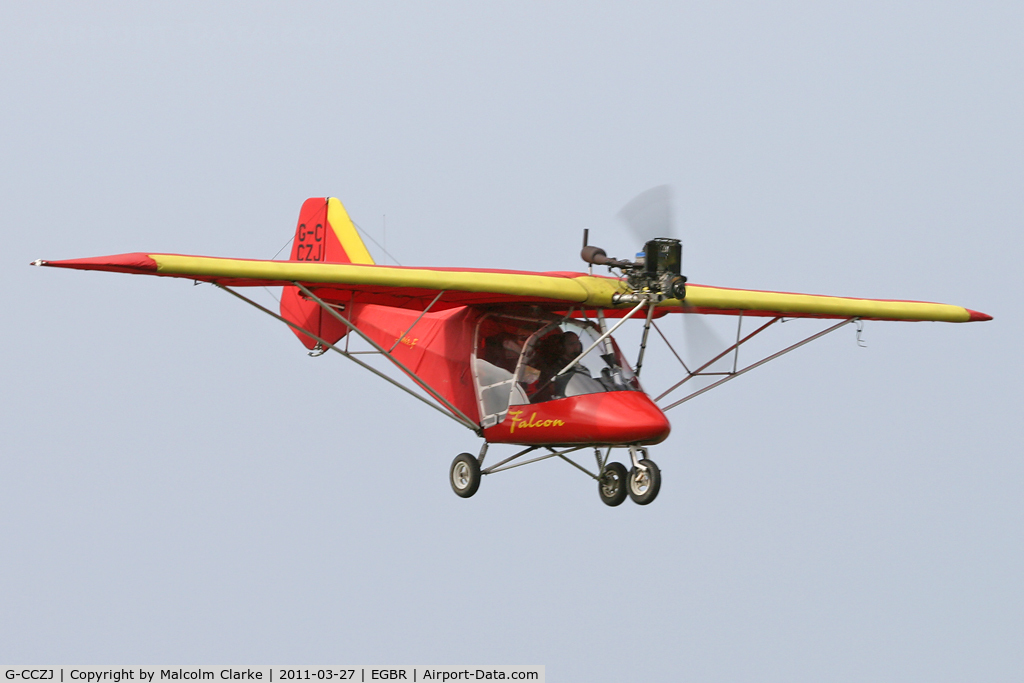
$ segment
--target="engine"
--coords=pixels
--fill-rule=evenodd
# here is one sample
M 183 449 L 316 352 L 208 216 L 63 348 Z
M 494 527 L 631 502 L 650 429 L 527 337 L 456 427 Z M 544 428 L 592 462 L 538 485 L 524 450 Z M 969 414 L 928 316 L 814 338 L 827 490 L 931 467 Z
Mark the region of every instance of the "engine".
M 686 277 L 681 274 L 681 258 L 682 248 L 679 240 L 667 238 L 656 238 L 648 241 L 635 261 L 620 260 L 608 257 L 603 249 L 593 246 L 585 246 L 580 254 L 584 261 L 593 265 L 603 265 L 620 270 L 633 292 L 614 296 L 615 303 L 638 303 L 644 299 L 659 301 L 668 298 L 683 300 L 686 295 Z

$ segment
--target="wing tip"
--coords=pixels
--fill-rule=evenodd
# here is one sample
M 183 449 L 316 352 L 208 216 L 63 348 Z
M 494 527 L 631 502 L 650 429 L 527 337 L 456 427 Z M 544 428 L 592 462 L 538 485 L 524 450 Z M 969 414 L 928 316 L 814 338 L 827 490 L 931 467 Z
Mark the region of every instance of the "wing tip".
M 30 265 L 87 270 L 95 270 L 132 273 L 154 273 L 158 271 L 158 264 L 148 253 L 130 253 L 108 256 L 50 261 L 38 259 Z
M 970 309 L 966 309 L 969 315 L 969 322 L 974 322 L 987 321 L 994 320 L 992 316 L 981 312 Z

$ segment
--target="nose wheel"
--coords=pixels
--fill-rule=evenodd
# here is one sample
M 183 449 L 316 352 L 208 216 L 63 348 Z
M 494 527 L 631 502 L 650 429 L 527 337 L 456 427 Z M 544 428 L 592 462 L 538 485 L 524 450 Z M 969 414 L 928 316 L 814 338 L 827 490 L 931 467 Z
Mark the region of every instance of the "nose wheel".
M 633 467 L 627 472 L 625 465 L 615 462 L 605 463 L 597 453 L 598 463 L 602 475 L 598 478 L 600 499 L 608 506 L 619 506 L 628 495 L 637 505 L 646 505 L 654 501 L 660 491 L 661 481 L 660 470 L 654 462 L 648 459 L 646 449 L 639 446 L 631 446 L 629 450 Z
M 645 458 L 640 460 L 630 469 L 628 480 L 628 495 L 637 505 L 646 505 L 654 501 L 660 491 L 661 479 L 660 470 L 654 462 Z

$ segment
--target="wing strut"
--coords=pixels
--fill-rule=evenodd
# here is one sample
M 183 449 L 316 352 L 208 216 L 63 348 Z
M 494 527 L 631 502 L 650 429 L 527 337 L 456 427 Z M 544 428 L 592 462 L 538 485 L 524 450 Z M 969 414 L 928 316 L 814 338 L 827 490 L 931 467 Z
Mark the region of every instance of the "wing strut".
M 330 349 L 338 353 L 383 379 L 434 409 L 475 432 L 479 433 L 479 427 L 442 398 L 438 399 L 457 413 L 448 412 L 379 370 L 355 357 L 352 352 L 342 350 L 311 332 L 273 312 L 256 302 L 226 286 L 213 282 L 214 285 L 315 340 L 325 348 Z M 417 384 L 426 389 L 432 397 L 437 398 L 416 376 L 392 358 L 392 361 L 412 377 Z M 366 336 L 347 321 L 339 317 L 343 322 L 365 339 L 371 342 Z M 337 316 L 335 312 L 318 299 L 314 297 L 320 305 Z M 295 284 L 308 292 L 302 285 Z
M 698 390 L 661 409 L 667 411 L 749 371 L 853 322 L 858 322 L 860 318 L 848 318 L 782 350 L 764 358 L 740 370 L 735 370 L 736 365 L 734 362 L 734 371 L 729 373 L 704 373 L 704 377 L 710 374 L 726 374 L 723 378 L 703 388 Z M 781 316 L 773 319 L 745 337 L 741 339 L 713 359 L 696 370 L 691 372 L 682 380 L 654 399 L 658 401 L 694 377 L 701 375 L 701 371 L 735 350 L 737 354 L 739 346 L 771 325 L 781 320 Z
M 649 306 L 643 331 L 641 344 L 634 374 L 639 377 L 641 370 L 649 333 L 652 321 L 655 306 L 653 303 Z
M 736 374 L 735 373 L 702 373 L 703 370 L 709 367 L 719 360 L 735 350 L 738 358 L 738 347 L 783 318 L 776 317 L 769 321 L 747 336 L 741 339 L 737 333 L 737 342 L 695 370 L 690 370 L 671 346 L 669 346 L 673 353 L 687 371 L 687 376 L 655 398 L 655 402 L 660 400 L 687 382 L 697 376 L 705 376 L 709 374 Z M 658 329 L 658 331 L 667 344 L 670 343 Z

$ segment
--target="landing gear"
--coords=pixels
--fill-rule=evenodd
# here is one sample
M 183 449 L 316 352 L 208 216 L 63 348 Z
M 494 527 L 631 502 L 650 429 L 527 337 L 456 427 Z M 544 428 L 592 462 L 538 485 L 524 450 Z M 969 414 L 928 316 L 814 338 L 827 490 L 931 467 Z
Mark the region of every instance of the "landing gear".
M 468 453 L 460 453 L 452 462 L 449 473 L 449 480 L 454 493 L 463 498 L 472 497 L 478 490 L 482 476 L 552 458 L 559 458 L 580 470 L 598 483 L 598 491 L 601 501 L 610 507 L 620 506 L 628 496 L 638 505 L 646 505 L 654 501 L 660 491 L 661 479 L 660 469 L 647 456 L 647 450 L 644 446 L 633 445 L 628 447 L 632 468 L 627 470 L 626 465 L 608 460 L 614 446 L 607 446 L 604 451 L 599 447 L 593 447 L 597 466 L 596 472 L 566 456 L 590 446 L 569 446 L 559 449 L 548 446 L 528 446 L 519 452 L 496 463 L 483 467 L 489 444 L 485 441 L 478 457 Z M 542 449 L 548 453 L 530 459 L 519 460 L 524 456 Z
M 468 498 L 474 495 L 479 488 L 481 477 L 479 461 L 469 453 L 462 453 L 453 460 L 450 470 L 450 482 L 453 490 L 459 497 Z
M 660 471 L 653 461 L 644 458 L 639 460 L 630 470 L 628 480 L 628 495 L 637 505 L 646 505 L 652 502 L 657 496 L 660 489 L 661 481 Z
M 599 480 L 599 494 L 601 499 L 606 505 L 614 507 L 620 505 L 625 499 L 627 495 L 627 470 L 623 464 L 616 462 L 611 462 L 605 468 Z

